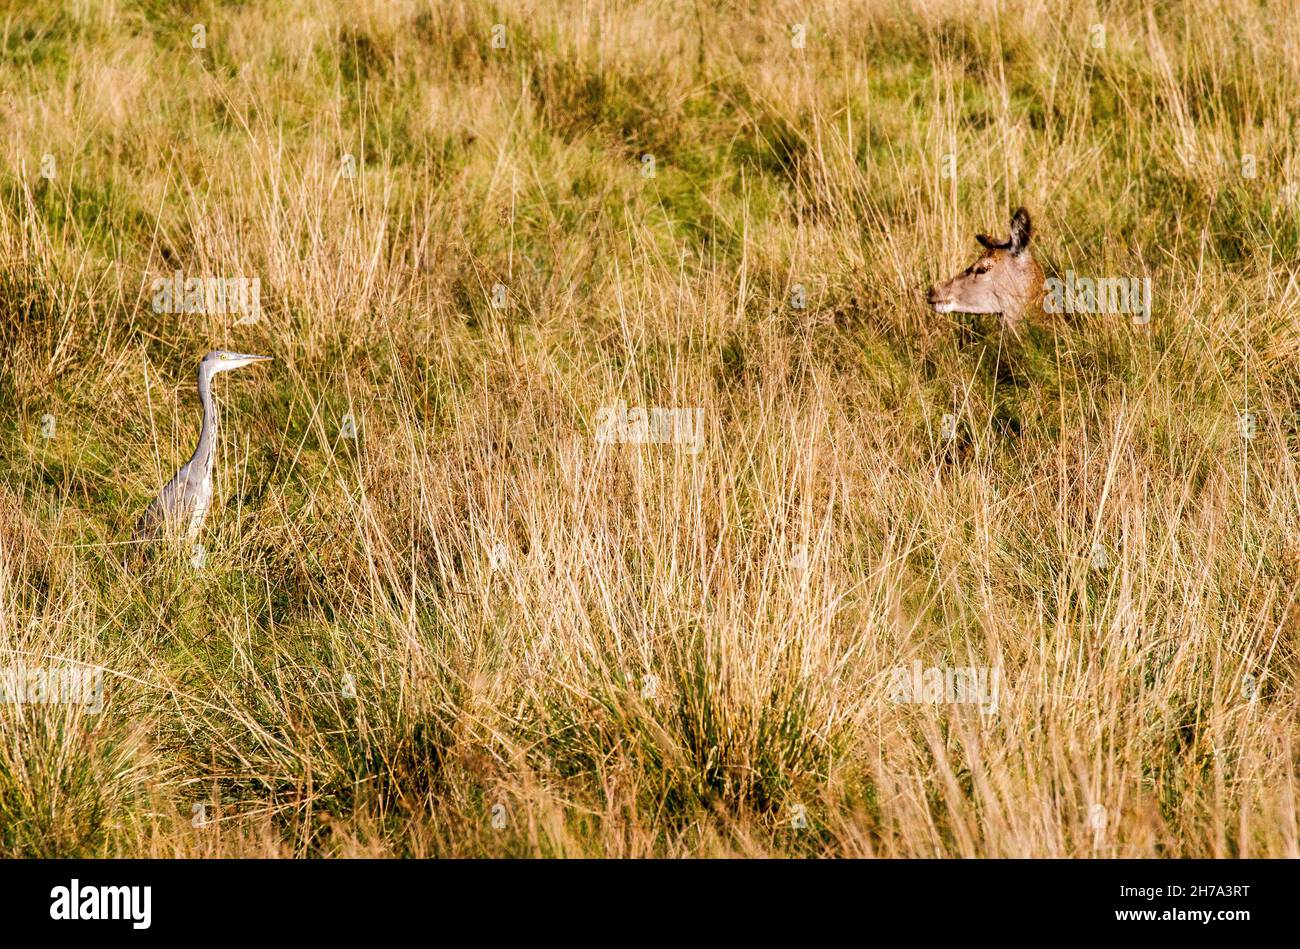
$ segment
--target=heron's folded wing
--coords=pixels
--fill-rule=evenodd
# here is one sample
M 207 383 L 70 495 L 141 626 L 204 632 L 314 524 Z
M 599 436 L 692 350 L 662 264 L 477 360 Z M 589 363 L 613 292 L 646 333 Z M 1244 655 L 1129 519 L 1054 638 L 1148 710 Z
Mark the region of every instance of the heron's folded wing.
M 190 473 L 186 465 L 167 483 L 159 494 L 142 515 L 137 524 L 135 532 L 136 539 L 143 540 L 157 539 L 168 523 L 180 523 L 188 517 L 189 512 L 193 509 L 194 485 L 190 484 Z

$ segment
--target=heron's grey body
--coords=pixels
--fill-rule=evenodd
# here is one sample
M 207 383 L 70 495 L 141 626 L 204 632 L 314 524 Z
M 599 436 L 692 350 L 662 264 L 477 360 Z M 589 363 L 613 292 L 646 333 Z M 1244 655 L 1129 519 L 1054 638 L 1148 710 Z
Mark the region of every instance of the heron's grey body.
M 139 520 L 135 534 L 137 540 L 153 540 L 166 533 L 183 531 L 189 543 L 196 540 L 204 521 L 212 496 L 212 473 L 218 426 L 218 413 L 212 393 L 211 381 L 214 374 L 271 358 L 213 350 L 201 360 L 198 370 L 198 392 L 203 411 L 202 424 L 197 447 L 191 457 L 164 487 Z

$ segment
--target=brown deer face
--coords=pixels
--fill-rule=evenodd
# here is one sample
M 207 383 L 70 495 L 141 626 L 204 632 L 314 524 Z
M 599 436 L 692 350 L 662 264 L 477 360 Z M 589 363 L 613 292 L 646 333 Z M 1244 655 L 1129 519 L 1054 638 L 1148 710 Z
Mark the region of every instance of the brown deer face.
M 938 313 L 1001 314 L 1007 324 L 1014 325 L 1028 311 L 1042 308 L 1044 274 L 1028 248 L 1032 232 L 1029 215 L 1024 208 L 1018 208 L 1011 219 L 1010 235 L 1006 241 L 998 241 L 984 234 L 977 235 L 977 240 L 986 251 L 968 268 L 948 281 L 931 287 L 926 302 Z

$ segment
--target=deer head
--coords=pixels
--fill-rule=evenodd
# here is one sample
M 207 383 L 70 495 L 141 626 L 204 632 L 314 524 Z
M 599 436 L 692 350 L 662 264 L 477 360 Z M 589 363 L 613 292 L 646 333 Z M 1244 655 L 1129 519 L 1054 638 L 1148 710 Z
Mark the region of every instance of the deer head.
M 1044 274 L 1029 249 L 1032 228 L 1028 212 L 1023 207 L 1017 209 L 1011 218 L 1009 239 L 1000 241 L 981 233 L 975 238 L 985 249 L 983 254 L 969 267 L 948 281 L 931 287 L 926 302 L 938 313 L 1000 314 L 1005 324 L 1013 328 L 1023 316 L 1042 307 Z

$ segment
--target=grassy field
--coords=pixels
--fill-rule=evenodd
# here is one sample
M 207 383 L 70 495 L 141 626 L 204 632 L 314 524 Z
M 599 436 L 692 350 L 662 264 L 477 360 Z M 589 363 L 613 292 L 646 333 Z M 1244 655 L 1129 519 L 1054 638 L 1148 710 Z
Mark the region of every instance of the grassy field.
M 0 35 L 0 669 L 102 669 L 102 704 L 0 701 L 0 856 L 1300 856 L 1300 35 L 1298 3 L 860 0 L 827 4 L 592 0 L 2 2 Z M 1014 339 L 992 318 L 931 313 L 924 289 L 971 263 L 976 231 L 1004 234 L 1014 207 L 1029 207 L 1044 270 L 1151 279 L 1153 318 L 1067 313 Z M 274 362 L 221 376 L 216 493 L 198 551 L 173 543 L 131 562 L 134 521 L 195 444 L 197 360 L 213 347 L 274 356 Z M 258 279 L 261 313 L 157 312 L 155 280 L 184 276 Z M 963 702 L 901 702 L 891 693 L 898 669 L 990 669 L 1001 684 L 996 712 Z M 601 409 L 619 404 L 689 410 L 701 423 L 699 447 L 600 439 Z

